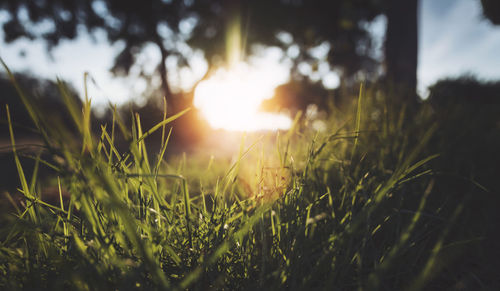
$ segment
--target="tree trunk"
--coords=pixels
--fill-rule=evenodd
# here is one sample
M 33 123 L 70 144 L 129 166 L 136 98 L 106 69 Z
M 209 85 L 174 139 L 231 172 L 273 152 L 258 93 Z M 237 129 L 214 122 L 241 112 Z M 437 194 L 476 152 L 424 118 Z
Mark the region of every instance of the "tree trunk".
M 385 62 L 386 76 L 390 91 L 397 98 L 408 106 L 413 107 L 417 102 L 417 96 L 416 92 L 417 86 L 418 43 L 418 0 L 388 0 L 389 4 L 387 14 L 387 27 L 385 43 Z
M 166 60 L 167 56 L 168 58 L 168 53 L 166 49 L 164 47 L 162 43 L 161 37 L 157 37 L 156 43 L 159 49 L 161 54 L 161 58 L 159 66 L 159 70 L 161 79 L 161 84 L 164 97 L 166 98 L 169 105 L 173 105 L 172 94 L 168 81 L 167 75 Z

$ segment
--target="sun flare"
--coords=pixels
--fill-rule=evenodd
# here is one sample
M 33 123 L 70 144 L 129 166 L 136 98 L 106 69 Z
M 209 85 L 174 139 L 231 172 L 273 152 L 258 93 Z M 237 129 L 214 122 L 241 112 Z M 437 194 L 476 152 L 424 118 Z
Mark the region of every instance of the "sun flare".
M 260 112 L 259 107 L 263 101 L 272 97 L 277 86 L 285 81 L 271 69 L 265 69 L 243 63 L 240 63 L 229 69 L 222 68 L 217 71 L 208 79 L 201 82 L 196 88 L 194 94 L 194 104 L 200 111 L 212 128 L 217 129 L 223 129 L 233 131 L 248 131 L 269 130 L 288 129 L 291 125 L 292 121 L 289 117 L 283 114 L 276 114 Z

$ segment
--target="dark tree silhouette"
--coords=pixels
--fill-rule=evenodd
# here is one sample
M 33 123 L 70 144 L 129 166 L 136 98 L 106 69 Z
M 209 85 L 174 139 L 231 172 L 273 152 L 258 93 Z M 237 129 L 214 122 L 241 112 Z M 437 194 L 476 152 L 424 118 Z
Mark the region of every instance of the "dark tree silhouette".
M 371 40 L 366 27 L 362 25 L 362 21 L 372 21 L 380 12 L 374 1 L 359 0 L 355 1 L 331 1 L 325 0 L 303 1 L 259 0 L 248 1 L 206 0 L 196 0 L 192 7 L 198 18 L 198 23 L 189 42 L 190 45 L 203 49 L 209 62 L 222 59 L 225 52 L 226 33 L 236 13 L 240 19 L 244 44 L 243 48 L 245 53 L 250 53 L 251 44 L 261 44 L 280 47 L 286 50 L 292 45 L 297 46 L 299 50 L 297 56 L 293 58 L 295 65 L 304 61 L 313 63 L 313 69 L 315 60 L 311 53 L 311 49 L 323 43 L 329 43 L 331 48 L 328 55 L 328 61 L 332 65 L 346 77 L 355 75 L 359 71 L 374 71 L 376 62 L 371 56 Z M 283 32 L 288 32 L 293 38 L 289 41 L 280 41 L 277 35 Z
M 225 27 L 228 23 L 229 14 L 235 13 L 234 2 L 239 2 L 241 17 L 248 43 L 262 43 L 268 45 L 280 46 L 285 49 L 294 43 L 300 47 L 300 54 L 294 59 L 295 63 L 314 60 L 309 53 L 309 49 L 325 41 L 332 45 L 327 60 L 343 73 L 343 77 L 353 76 L 358 72 L 373 72 L 376 64 L 370 56 L 370 38 L 362 22 L 372 21 L 377 15 L 384 15 L 388 18 L 384 46 L 384 58 L 385 80 L 389 92 L 394 98 L 394 102 L 403 103 L 412 108 L 418 101 L 416 92 L 417 82 L 418 48 L 418 10 L 419 0 L 364 0 L 348 1 L 344 0 L 332 1 L 287 1 L 273 0 L 231 1 L 233 6 L 228 6 L 224 0 L 197 0 L 193 6 L 197 12 L 200 24 L 195 30 L 190 44 L 205 49 L 208 57 L 224 53 Z M 500 1 L 492 0 L 481 0 L 485 16 L 495 24 L 500 24 Z M 288 32 L 294 37 L 292 43 L 283 43 L 276 38 L 276 34 L 283 31 Z
M 488 19 L 494 24 L 496 25 L 500 25 L 500 1 L 494 0 L 481 0 L 483 11 L 484 16 Z
M 417 85 L 418 44 L 418 0 L 409 0 L 405 1 L 393 0 L 388 0 L 386 13 L 387 19 L 387 26 L 384 49 L 385 51 L 385 62 L 386 78 L 394 96 L 411 106 L 417 101 L 416 89 Z
M 386 80 L 394 88 L 397 99 L 409 104 L 416 103 L 416 80 L 418 48 L 418 0 L 401 1 L 397 0 L 316 0 L 312 1 L 298 0 L 168 0 L 125 1 L 115 0 L 14 0 L 0 2 L 0 9 L 9 12 L 10 18 L 3 26 L 5 42 L 11 42 L 22 37 L 45 39 L 49 48 L 58 44 L 61 39 L 75 39 L 81 26 L 91 33 L 103 28 L 111 44 L 122 40 L 125 46 L 117 56 L 112 70 L 118 74 L 128 74 L 137 54 L 148 44 L 155 44 L 160 52 L 161 58 L 157 71 L 161 78 L 162 92 L 171 100 L 172 95 L 167 77 L 166 58 L 171 55 L 177 55 L 181 61 L 187 61 L 177 43 L 186 41 L 193 47 L 203 49 L 210 64 L 225 52 L 227 28 L 236 13 L 240 16 L 243 39 L 248 43 L 242 47 L 248 51 L 254 43 L 277 46 L 287 49 L 294 44 L 299 48 L 298 53 L 293 59 L 296 64 L 305 61 L 316 62 L 309 49 L 327 42 L 331 48 L 328 54 L 328 61 L 346 79 L 362 71 L 366 76 L 376 71 L 377 63 L 371 56 L 371 40 L 364 23 L 382 14 L 387 16 L 388 22 L 384 47 Z M 495 24 L 500 24 L 500 3 L 495 0 L 481 0 L 485 16 Z M 194 19 L 194 31 L 182 34 L 181 22 L 187 19 Z M 293 38 L 289 41 L 282 41 L 276 35 L 281 32 L 288 32 Z
M 385 67 L 387 80 L 397 98 L 400 98 L 410 106 L 417 101 L 416 95 L 417 77 L 418 53 L 418 12 L 419 0 L 409 0 L 405 1 L 395 0 L 385 0 L 387 6 L 385 12 L 388 19 L 385 43 Z M 484 16 L 490 20 L 493 24 L 500 24 L 500 1 L 496 0 L 481 0 Z
M 331 46 L 328 56 L 328 62 L 341 73 L 343 79 L 347 80 L 361 72 L 369 79 L 377 76 L 378 62 L 372 58 L 372 42 L 365 23 L 369 22 L 379 15 L 386 15 L 388 22 L 384 47 L 385 57 L 384 62 L 385 80 L 394 95 L 401 101 L 407 103 L 416 103 L 418 41 L 417 20 L 418 0 L 401 1 L 395 0 L 383 0 L 329 1 L 325 0 L 307 1 L 253 0 L 255 1 L 239 1 L 239 11 L 248 43 L 262 43 L 267 45 L 280 46 L 286 50 L 291 44 L 299 46 L 299 54 L 294 60 L 296 64 L 305 61 L 315 62 L 310 53 L 311 48 L 325 42 Z M 224 28 L 227 24 L 228 14 L 236 12 L 234 8 L 228 9 L 224 0 L 213 1 L 199 0 L 192 6 L 198 10 L 199 23 L 189 44 L 206 49 L 208 56 L 220 54 L 224 47 Z M 280 42 L 276 36 L 280 32 L 288 32 L 294 37 L 290 43 Z
M 47 43 L 50 48 L 58 44 L 61 39 L 75 39 L 78 34 L 77 27 L 81 24 L 91 32 L 104 25 L 104 20 L 96 13 L 92 7 L 93 1 L 77 0 L 68 1 L 60 0 L 47 0 L 37 1 L 13 0 L 0 2 L 0 9 L 9 12 L 9 19 L 3 24 L 4 36 L 4 40 L 8 43 L 12 42 L 20 38 L 25 37 L 32 40 L 36 38 L 43 38 Z
M 115 63 L 112 69 L 113 73 L 126 75 L 136 60 L 136 56 L 146 44 L 152 43 L 158 47 L 161 57 L 157 70 L 161 77 L 161 83 L 163 94 L 171 100 L 172 94 L 167 77 L 166 59 L 170 55 L 178 55 L 182 61 L 184 56 L 179 50 L 177 44 L 181 35 L 180 22 L 190 15 L 188 9 L 189 1 L 177 0 L 166 1 L 156 0 L 139 1 L 101 0 L 43 0 L 37 1 L 21 0 L 1 1 L 0 10 L 8 11 L 10 18 L 3 26 L 5 42 L 9 43 L 23 37 L 45 40 L 49 49 L 58 44 L 60 40 L 65 39 L 73 40 L 77 37 L 79 28 L 84 27 L 88 32 L 92 33 L 99 29 L 104 30 L 111 44 L 122 40 L 125 45 L 121 52 L 116 56 Z

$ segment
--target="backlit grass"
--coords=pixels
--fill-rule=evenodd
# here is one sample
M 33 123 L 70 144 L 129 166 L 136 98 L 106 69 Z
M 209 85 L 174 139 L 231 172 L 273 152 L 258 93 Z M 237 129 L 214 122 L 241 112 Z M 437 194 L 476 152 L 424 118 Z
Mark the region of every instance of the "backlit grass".
M 420 128 L 405 127 L 404 113 L 391 115 L 369 91 L 360 93 L 357 104 L 344 113 L 338 112 L 325 121 L 327 130 L 320 132 L 311 129 L 306 119 L 298 117 L 290 131 L 258 138 L 251 134 L 242 141 L 239 153 L 232 161 L 206 157 L 165 158 L 171 130 L 168 123 L 182 116 L 183 112 L 160 121 L 151 129 L 142 128 L 139 115 L 134 116 L 132 128 L 125 128 L 118 114 L 113 115 L 113 124 L 102 126 L 100 135 L 92 134 L 90 128 L 90 102 L 87 96 L 82 109 L 72 104 L 62 83 L 61 94 L 79 132 L 76 137 L 60 128 L 49 127 L 46 119 L 17 86 L 18 91 L 44 142 L 42 151 L 50 160 L 33 154 L 37 167 L 50 167 L 58 173 L 48 181 L 38 181 L 36 171 L 29 177 L 25 175 L 15 144 L 15 130 L 8 115 L 13 155 L 19 176 L 19 191 L 7 194 L 14 203 L 9 225 L 1 225 L 0 262 L 0 285 L 4 289 L 63 289 L 67 290 L 152 289 L 263 289 L 395 290 L 423 288 L 443 266 L 439 256 L 454 221 L 460 214 L 463 205 L 458 200 L 449 214 L 441 214 L 438 208 L 428 204 L 436 178 L 428 163 L 438 156 L 425 150 L 437 127 L 425 125 L 425 109 L 419 114 Z M 161 150 L 157 153 L 147 152 L 148 136 L 156 131 L 163 133 Z M 49 183 L 58 189 L 59 203 L 49 205 L 40 194 Z M 128 150 L 120 152 L 115 145 L 116 135 L 124 136 L 129 145 Z

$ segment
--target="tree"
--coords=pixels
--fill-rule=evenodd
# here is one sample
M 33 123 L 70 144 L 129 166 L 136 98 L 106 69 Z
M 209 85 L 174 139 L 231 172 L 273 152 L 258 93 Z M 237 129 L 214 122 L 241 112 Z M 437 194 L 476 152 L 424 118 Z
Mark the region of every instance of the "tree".
M 483 11 L 484 16 L 488 19 L 494 24 L 496 25 L 500 25 L 500 1 L 494 0 L 481 0 Z
M 385 48 L 385 67 L 387 80 L 394 90 L 396 97 L 401 98 L 411 106 L 411 105 L 417 101 L 416 95 L 417 77 L 418 53 L 418 10 L 419 0 L 408 0 L 404 1 L 396 0 L 385 0 L 385 14 L 388 20 L 384 50 Z M 490 20 L 493 24 L 500 24 L 500 1 L 496 0 L 481 0 L 484 16 Z
M 417 86 L 418 45 L 418 0 L 409 0 L 405 1 L 395 0 L 388 0 L 385 14 L 387 17 L 387 26 L 384 49 L 385 53 L 385 62 L 386 80 L 393 91 L 391 92 L 399 99 L 412 107 L 417 100 L 416 90 Z
M 317 61 L 311 53 L 312 48 L 324 43 L 329 44 L 328 62 L 347 79 L 362 72 L 374 77 L 378 62 L 371 57 L 371 39 L 363 23 L 371 21 L 378 15 L 385 15 L 388 21 L 384 48 L 385 56 L 384 65 L 387 84 L 392 84 L 399 99 L 410 104 L 416 103 L 416 94 L 418 54 L 418 0 L 309 0 L 173 0 L 122 1 L 118 0 L 41 0 L 37 1 L 23 0 L 0 2 L 0 10 L 9 11 L 10 19 L 3 25 L 5 41 L 11 42 L 21 37 L 45 39 L 50 49 L 62 39 L 75 39 L 78 35 L 78 27 L 83 26 L 91 33 L 103 28 L 112 44 L 122 40 L 126 45 L 117 56 L 112 70 L 118 74 L 128 74 L 138 55 L 146 44 L 155 44 L 161 56 L 157 71 L 161 79 L 162 92 L 171 100 L 172 95 L 167 76 L 166 58 L 173 55 L 178 57 L 183 64 L 187 58 L 177 44 L 187 42 L 190 46 L 202 49 L 210 65 L 218 65 L 216 61 L 226 50 L 228 29 L 234 24 L 234 15 L 238 15 L 244 39 L 248 45 L 243 45 L 244 52 L 248 54 L 252 44 L 258 43 L 280 47 L 285 50 L 292 46 L 298 46 L 298 53 L 293 59 L 295 65 L 308 61 L 314 68 Z M 481 0 L 485 16 L 495 24 L 500 24 L 499 2 L 494 0 Z M 186 33 L 181 30 L 182 22 L 190 19 L 192 30 Z M 284 41 L 276 36 L 285 31 L 293 38 L 289 41 Z M 49 27 L 45 31 L 39 27 Z
M 189 1 L 179 0 L 164 1 L 160 0 L 132 1 L 108 0 L 42 0 L 38 1 L 22 0 L 13 0 L 0 2 L 0 10 L 8 11 L 10 18 L 3 26 L 5 42 L 9 43 L 23 37 L 31 39 L 43 39 L 47 44 L 49 50 L 58 44 L 60 40 L 65 39 L 73 40 L 77 37 L 79 28 L 84 27 L 90 34 L 100 29 L 105 31 L 110 43 L 122 41 L 126 44 L 121 52 L 117 55 L 112 70 L 115 74 L 127 75 L 136 61 L 135 58 L 146 44 L 155 44 L 160 52 L 161 58 L 156 71 L 160 75 L 163 94 L 172 102 L 172 94 L 167 77 L 166 58 L 171 55 L 175 55 L 184 61 L 184 56 L 176 44 L 183 39 L 180 29 L 180 23 L 189 16 Z
M 203 49 L 210 64 L 214 64 L 215 57 L 225 51 L 227 28 L 234 23 L 234 15 L 239 15 L 244 39 L 250 44 L 257 43 L 279 46 L 286 50 L 292 45 L 299 47 L 298 53 L 293 59 L 295 67 L 302 62 L 311 62 L 314 69 L 316 61 L 310 49 L 326 43 L 330 46 L 327 60 L 346 80 L 360 72 L 373 76 L 376 71 L 377 63 L 371 56 L 371 40 L 368 32 L 362 23 L 372 21 L 378 14 L 387 13 L 389 20 L 389 24 L 386 48 L 387 73 L 394 76 L 395 81 L 408 82 L 410 88 L 415 87 L 416 77 L 410 76 L 414 70 L 416 75 L 416 60 L 400 69 L 401 59 L 412 60 L 409 56 L 416 52 L 415 40 L 408 42 L 403 49 L 393 49 L 402 43 L 401 37 L 407 35 L 399 30 L 391 30 L 390 27 L 405 27 L 400 22 L 408 19 L 404 17 L 396 17 L 402 9 L 407 7 L 394 0 L 356 0 L 352 1 L 340 0 L 335 1 L 325 0 L 306 1 L 300 0 L 289 1 L 275 0 L 168 0 L 129 1 L 111 0 L 42 0 L 38 1 L 20 0 L 0 3 L 0 9 L 8 11 L 12 18 L 4 24 L 5 40 L 11 42 L 21 37 L 42 38 L 47 42 L 49 49 L 57 44 L 62 39 L 75 39 L 78 35 L 78 27 L 83 26 L 91 33 L 101 28 L 105 31 L 110 42 L 124 41 L 126 47 L 117 55 L 112 71 L 118 74 L 127 75 L 136 60 L 136 56 L 146 44 L 153 43 L 158 47 L 161 57 L 157 70 L 164 95 L 170 98 L 172 94 L 167 77 L 167 68 L 165 62 L 168 56 L 177 55 L 181 61 L 185 61 L 185 57 L 176 44 L 185 40 L 193 47 Z M 194 28 L 191 35 L 183 35 L 179 25 L 186 19 L 195 19 Z M 281 41 L 276 36 L 282 32 L 287 32 L 294 37 L 291 42 Z M 52 24 L 47 32 L 33 29 L 34 24 L 47 23 Z M 385 12 L 387 1 L 393 9 Z M 248 53 L 251 46 L 243 45 L 243 49 Z M 29 21 L 21 18 L 23 10 Z M 417 34 L 412 31 L 410 39 Z
M 385 15 L 387 19 L 387 26 L 384 44 L 384 64 L 386 91 L 394 97 L 393 101 L 413 107 L 417 102 L 418 30 L 418 0 L 361 0 L 349 1 L 345 0 L 329 1 L 317 0 L 313 1 L 295 0 L 297 1 L 265 0 L 244 1 L 239 0 L 239 10 L 244 26 L 242 30 L 246 34 L 248 43 L 258 43 L 279 46 L 286 50 L 290 45 L 298 45 L 301 51 L 294 60 L 297 64 L 304 61 L 315 61 L 308 53 L 310 48 L 324 42 L 330 43 L 331 49 L 328 56 L 329 63 L 342 72 L 345 79 L 359 72 L 373 71 L 376 63 L 370 56 L 370 38 L 362 23 L 372 21 L 376 16 Z M 228 25 L 228 14 L 235 13 L 234 4 L 230 10 L 223 0 L 198 0 L 193 4 L 201 25 L 196 27 L 190 43 L 195 46 L 205 48 L 208 56 L 217 55 L 224 51 L 224 27 Z M 494 23 L 500 22 L 500 2 L 495 0 L 481 0 L 486 16 Z M 291 34 L 294 38 L 291 43 L 281 43 L 275 35 L 283 31 Z
M 328 54 L 328 61 L 336 70 L 341 71 L 343 76 L 352 76 L 359 72 L 375 68 L 376 61 L 371 57 L 371 40 L 368 32 L 361 22 L 373 20 L 379 12 L 374 1 L 357 0 L 353 1 L 341 1 L 319 0 L 314 1 L 246 0 L 233 1 L 223 0 L 195 0 L 192 9 L 196 15 L 198 22 L 188 43 L 193 46 L 204 49 L 208 61 L 219 60 L 226 50 L 226 35 L 235 17 L 240 19 L 243 42 L 242 52 L 249 55 L 251 48 L 251 44 L 261 44 L 280 47 L 285 51 L 291 46 L 296 46 L 299 50 L 297 55 L 293 59 L 295 65 L 304 62 L 313 63 L 317 61 L 311 53 L 311 49 L 322 44 L 329 44 L 331 49 Z M 289 33 L 293 38 L 289 41 L 283 41 L 277 36 L 284 32 Z
M 417 21 L 418 0 L 401 1 L 397 0 L 361 0 L 349 1 L 345 0 L 331 1 L 324 0 L 308 1 L 255 0 L 245 1 L 239 0 L 239 11 L 244 25 L 243 29 L 249 44 L 256 43 L 277 46 L 287 49 L 291 45 L 297 45 L 301 51 L 294 60 L 296 64 L 302 62 L 316 62 L 310 53 L 310 49 L 322 43 L 328 43 L 331 49 L 328 54 L 328 62 L 347 79 L 361 72 L 369 78 L 376 76 L 378 62 L 372 58 L 371 39 L 365 24 L 379 15 L 385 15 L 388 20 L 384 49 L 385 55 L 384 65 L 386 83 L 398 90 L 392 92 L 405 102 L 416 103 L 418 40 Z M 234 13 L 235 9 L 227 9 L 223 0 L 216 1 L 198 0 L 192 7 L 201 7 L 197 15 L 202 25 L 197 26 L 189 43 L 194 46 L 207 48 L 208 55 L 220 53 L 224 47 L 224 28 L 227 24 L 228 14 Z M 293 41 L 289 43 L 280 42 L 276 36 L 281 32 L 289 32 L 293 37 Z

